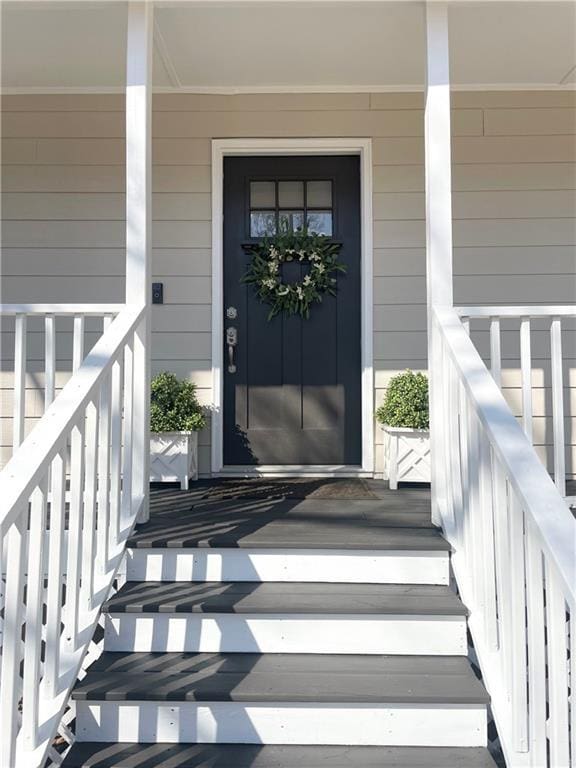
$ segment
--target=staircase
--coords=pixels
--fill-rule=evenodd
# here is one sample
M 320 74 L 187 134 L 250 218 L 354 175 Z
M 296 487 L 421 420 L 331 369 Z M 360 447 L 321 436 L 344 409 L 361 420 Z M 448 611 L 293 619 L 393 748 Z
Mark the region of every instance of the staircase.
M 150 521 L 138 529 L 129 542 L 125 585 L 105 603 L 105 650 L 73 692 L 76 709 L 76 742 L 65 760 L 65 768 L 189 768 L 201 766 L 259 767 L 426 766 L 438 768 L 494 768 L 486 747 L 488 695 L 467 662 L 466 609 L 449 585 L 449 546 L 430 522 L 429 493 L 413 488 L 393 493 L 378 483 L 365 484 L 359 498 L 292 497 L 282 493 L 281 484 L 260 483 L 239 494 L 227 495 L 225 484 L 154 494 Z

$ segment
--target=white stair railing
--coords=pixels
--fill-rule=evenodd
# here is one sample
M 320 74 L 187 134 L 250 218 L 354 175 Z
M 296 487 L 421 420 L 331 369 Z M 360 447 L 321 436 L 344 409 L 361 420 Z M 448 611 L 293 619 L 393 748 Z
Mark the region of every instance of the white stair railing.
M 561 768 L 576 765 L 576 735 L 574 685 L 576 678 L 576 522 L 478 353 L 454 308 L 435 308 L 432 320 L 436 357 L 432 362 L 433 385 L 445 423 L 436 445 L 436 485 L 433 490 L 444 530 L 454 549 L 452 561 L 458 586 L 471 613 L 469 624 L 507 762 L 510 767 Z
M 27 433 L 26 420 L 40 417 L 52 402 L 63 384 L 62 380 L 78 369 L 86 354 L 124 305 L 118 304 L 0 304 L 0 329 L 2 334 L 3 360 L 2 385 L 12 397 L 11 418 L 3 412 L 2 446 L 16 451 Z
M 0 768 L 36 768 L 42 765 L 49 751 L 98 620 L 100 608 L 109 591 L 123 555 L 126 540 L 145 502 L 144 489 L 132 481 L 136 464 L 143 459 L 135 451 L 137 431 L 142 428 L 132 417 L 133 403 L 141 394 L 141 384 L 133 374 L 146 309 L 127 305 L 112 322 L 0 474 L 0 560 L 3 613 L 0 678 Z
M 458 307 L 457 312 L 467 326 L 473 321 L 472 331 L 489 332 L 489 350 L 485 356 L 490 362 L 490 370 L 499 388 L 503 386 L 502 374 L 504 357 L 519 359 L 519 382 L 521 390 L 521 408 L 523 428 L 530 441 L 534 443 L 534 395 L 537 387 L 543 393 L 547 388 L 551 394 L 551 406 L 547 414 L 545 404 L 539 404 L 539 414 L 550 418 L 552 430 L 545 430 L 546 443 L 552 442 L 552 455 L 551 466 L 556 486 L 561 494 L 572 504 L 576 503 L 576 496 L 568 495 L 566 489 L 566 446 L 572 444 L 570 422 L 566 417 L 565 392 L 569 384 L 564 366 L 563 349 L 563 331 L 576 334 L 574 324 L 567 328 L 569 321 L 576 319 L 576 306 L 498 306 Z M 537 333 L 538 344 L 537 359 L 534 353 L 534 337 Z M 572 475 L 575 469 L 570 453 L 568 467 Z M 570 348 L 574 348 L 573 336 L 569 336 L 571 343 Z M 502 344 L 504 334 L 507 342 Z

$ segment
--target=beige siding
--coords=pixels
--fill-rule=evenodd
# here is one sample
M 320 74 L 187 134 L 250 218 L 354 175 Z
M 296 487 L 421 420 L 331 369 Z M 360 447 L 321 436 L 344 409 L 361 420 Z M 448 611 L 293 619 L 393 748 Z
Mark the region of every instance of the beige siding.
M 391 375 L 407 367 L 426 368 L 423 131 L 422 95 L 410 94 L 157 95 L 154 100 L 153 182 L 154 278 L 165 282 L 165 305 L 153 309 L 153 370 L 168 368 L 197 382 L 203 402 L 210 404 L 211 139 L 216 137 L 365 136 L 373 138 L 374 174 L 374 336 L 376 403 L 380 403 Z M 576 301 L 576 94 L 567 92 L 509 93 L 454 93 L 453 106 L 454 266 L 457 303 L 567 303 Z M 5 96 L 2 119 L 2 162 L 3 216 L 2 299 L 6 301 L 122 301 L 124 262 L 124 135 L 123 98 L 110 95 Z M 549 378 L 545 372 L 549 349 L 546 334 L 536 326 L 534 337 L 536 442 L 542 455 L 550 455 Z M 570 368 L 566 395 L 571 467 L 576 467 L 576 337 L 569 329 L 564 340 Z M 517 333 L 512 325 L 503 334 L 504 380 L 512 407 L 520 415 Z M 30 425 L 41 411 L 41 338 L 36 337 L 28 395 Z M 201 434 L 201 471 L 209 472 L 209 430 Z M 2 415 L 11 410 L 10 376 L 2 378 Z M 9 367 L 12 332 L 8 325 L 3 337 L 2 365 Z M 11 428 L 4 418 L 0 448 L 5 459 Z M 488 342 L 484 329 L 474 337 L 485 354 Z M 64 341 L 60 387 L 68 376 Z M 381 470 L 382 446 L 377 430 L 377 461 Z

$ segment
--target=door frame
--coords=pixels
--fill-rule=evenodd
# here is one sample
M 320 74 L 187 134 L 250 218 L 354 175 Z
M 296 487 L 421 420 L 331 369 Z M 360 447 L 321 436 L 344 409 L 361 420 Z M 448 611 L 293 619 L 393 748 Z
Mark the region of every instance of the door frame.
M 211 419 L 211 475 L 323 476 L 345 475 L 374 475 L 374 381 L 373 358 L 373 287 L 372 140 L 368 138 L 247 139 L 213 139 L 212 147 L 212 366 L 213 409 Z M 223 212 L 224 180 L 224 156 L 249 155 L 358 155 L 360 159 L 361 213 L 361 380 L 362 403 L 361 416 L 362 440 L 362 466 L 290 466 L 225 467 L 223 461 L 223 431 L 224 427 L 223 404 L 223 282 L 224 265 L 223 256 L 224 219 Z

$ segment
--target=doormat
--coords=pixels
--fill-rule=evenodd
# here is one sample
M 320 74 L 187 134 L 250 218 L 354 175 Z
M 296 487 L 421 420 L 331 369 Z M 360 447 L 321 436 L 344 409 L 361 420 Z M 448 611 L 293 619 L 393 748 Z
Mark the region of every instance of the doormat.
M 195 485 L 194 489 L 202 499 L 211 500 L 242 499 L 322 499 L 345 500 L 372 500 L 380 498 L 372 491 L 365 480 L 353 478 L 312 479 L 306 478 L 284 479 L 257 479 L 229 479 L 214 481 L 207 481 L 205 489 L 201 489 L 202 481 Z

